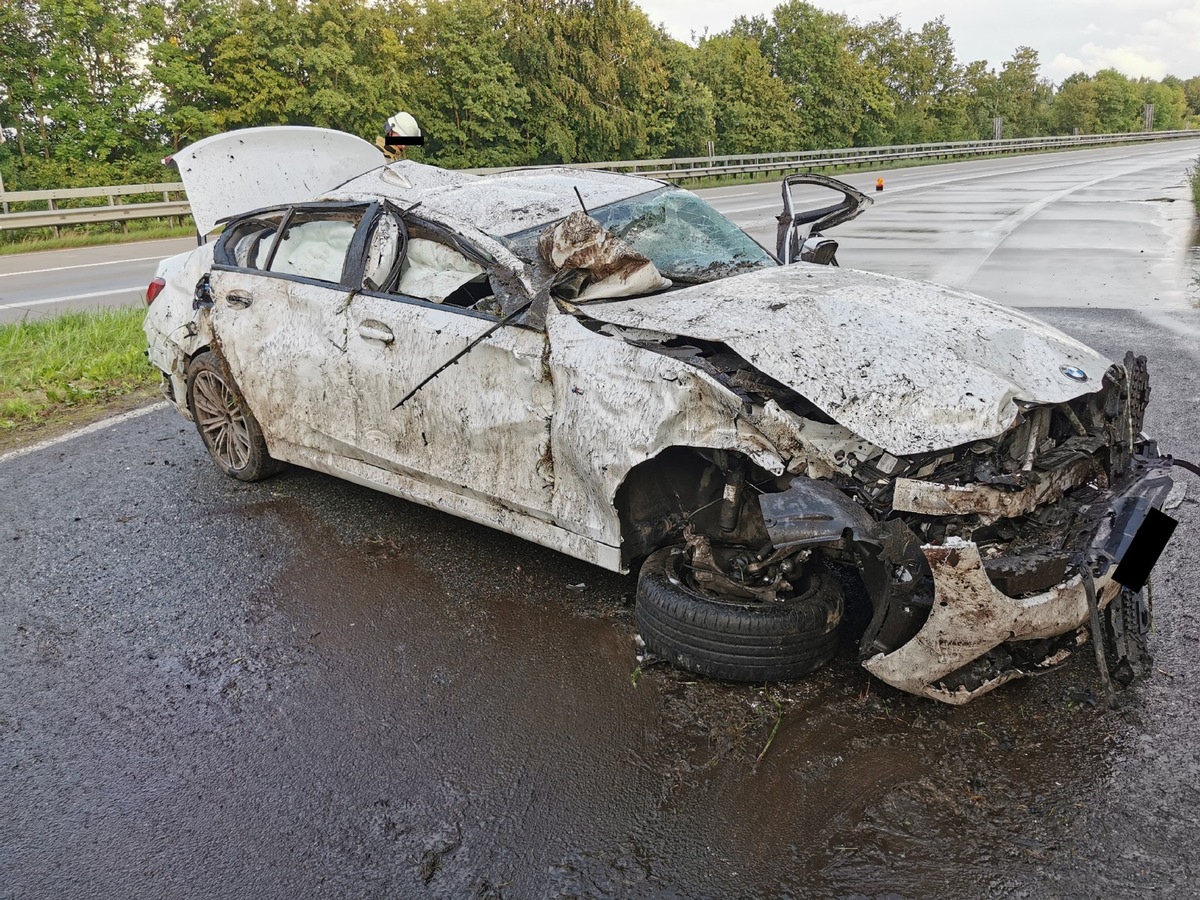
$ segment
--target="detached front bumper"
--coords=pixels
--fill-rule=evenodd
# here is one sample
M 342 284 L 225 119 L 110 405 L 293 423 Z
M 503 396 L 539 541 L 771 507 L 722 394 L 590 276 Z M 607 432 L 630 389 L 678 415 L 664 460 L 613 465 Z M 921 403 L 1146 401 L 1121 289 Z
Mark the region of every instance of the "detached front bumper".
M 1009 681 L 1051 667 L 1070 654 L 1064 647 L 1032 666 L 1013 666 L 992 675 L 974 688 L 948 686 L 944 680 L 1006 642 L 1055 638 L 1078 630 L 1089 618 L 1088 598 L 1079 570 L 1052 588 L 1036 595 L 1015 598 L 1006 595 L 991 583 L 976 543 L 952 538 L 941 544 L 920 547 L 932 570 L 935 599 L 926 622 L 912 639 L 892 652 L 876 654 L 862 662 L 869 673 L 902 690 L 955 705 L 963 704 Z M 1160 509 L 1173 484 L 1169 474 L 1171 459 L 1158 457 L 1151 446 L 1147 454 L 1134 457 L 1133 466 L 1137 476 L 1126 488 L 1111 495 L 1107 512 L 1098 521 L 1089 549 L 1083 554 L 1084 562 L 1092 567 L 1098 604 L 1103 608 L 1122 592 L 1123 586 L 1114 579 L 1115 571 L 1152 509 Z

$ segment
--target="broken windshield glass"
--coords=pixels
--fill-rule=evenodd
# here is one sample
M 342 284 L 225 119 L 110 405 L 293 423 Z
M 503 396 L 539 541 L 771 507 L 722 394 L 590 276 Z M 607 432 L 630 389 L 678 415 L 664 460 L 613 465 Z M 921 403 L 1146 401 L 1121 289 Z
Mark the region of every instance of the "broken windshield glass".
M 674 187 L 665 187 L 658 190 L 587 211 L 589 216 L 651 260 L 662 275 L 676 282 L 704 283 L 759 268 L 778 266 L 776 259 L 731 222 L 694 194 Z M 547 228 L 543 225 L 501 239 L 520 258 L 530 262 L 537 255 L 537 239 Z

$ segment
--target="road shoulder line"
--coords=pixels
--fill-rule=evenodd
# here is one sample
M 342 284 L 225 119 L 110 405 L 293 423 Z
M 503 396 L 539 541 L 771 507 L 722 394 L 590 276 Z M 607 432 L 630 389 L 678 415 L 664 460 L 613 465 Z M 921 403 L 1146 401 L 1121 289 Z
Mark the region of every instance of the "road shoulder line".
M 170 406 L 169 401 L 161 400 L 150 405 L 95 422 L 54 438 L 9 451 L 0 455 L 0 465 L 17 458 L 49 448 L 76 438 L 104 430 L 110 427 L 141 417 Z

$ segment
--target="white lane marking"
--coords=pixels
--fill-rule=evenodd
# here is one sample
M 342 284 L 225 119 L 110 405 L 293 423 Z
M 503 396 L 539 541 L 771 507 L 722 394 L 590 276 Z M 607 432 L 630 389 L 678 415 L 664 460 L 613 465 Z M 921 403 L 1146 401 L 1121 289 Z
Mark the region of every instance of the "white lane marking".
M 55 267 L 14 272 L 0 272 L 0 277 L 4 277 L 25 275 L 46 273 L 77 269 L 154 260 L 160 260 L 164 257 L 156 256 L 104 261 L 91 263 Z
M 162 400 L 148 406 L 137 409 L 106 419 L 96 422 L 60 436 L 31 445 L 19 448 L 0 455 L 0 465 L 17 458 L 46 449 L 73 439 L 100 431 L 163 409 L 171 405 L 168 401 Z
M 1142 171 L 1141 167 L 1099 177 L 1058 190 L 1024 206 L 994 225 L 978 229 L 976 233 L 993 243 L 977 264 L 973 265 L 966 278 L 960 281 L 946 281 L 956 286 L 965 288 L 1000 247 L 1019 227 L 1050 205 L 1078 191 L 1109 181 Z M 936 280 L 943 281 L 944 270 L 938 273 Z
M 17 309 L 36 306 L 107 296 L 135 291 L 140 293 L 142 289 L 139 285 L 104 291 L 87 293 L 46 299 L 0 304 L 0 310 Z

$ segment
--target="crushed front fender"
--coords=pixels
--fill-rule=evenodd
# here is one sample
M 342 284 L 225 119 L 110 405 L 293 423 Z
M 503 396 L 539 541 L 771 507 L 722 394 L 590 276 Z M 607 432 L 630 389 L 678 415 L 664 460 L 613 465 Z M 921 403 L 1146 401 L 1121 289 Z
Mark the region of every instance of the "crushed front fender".
M 1136 477 L 1126 488 L 1109 496 L 1107 512 L 1098 520 L 1089 549 L 1068 577 L 1048 590 L 1017 598 L 1004 594 L 990 580 L 976 543 L 951 537 L 939 545 L 925 544 L 921 549 L 930 566 L 934 584 L 934 601 L 926 622 L 913 638 L 890 653 L 877 653 L 862 663 L 873 676 L 905 691 L 955 705 L 966 703 L 1013 679 L 1037 673 L 1060 662 L 1070 651 L 1060 643 L 1055 651 L 1034 664 L 999 667 L 971 686 L 955 682 L 954 675 L 1003 644 L 1069 636 L 1089 620 L 1089 606 L 1079 565 L 1091 566 L 1099 607 L 1106 607 L 1124 588 L 1114 579 L 1116 568 L 1151 509 L 1160 509 L 1172 485 L 1169 458 L 1161 458 L 1152 453 L 1135 459 Z

